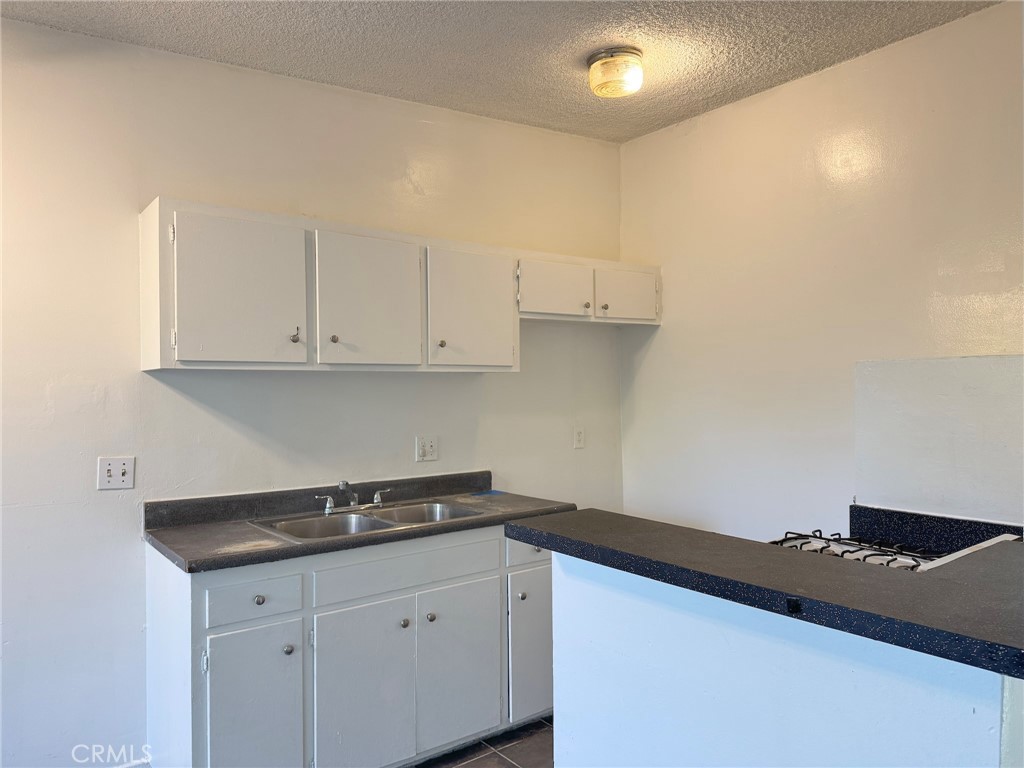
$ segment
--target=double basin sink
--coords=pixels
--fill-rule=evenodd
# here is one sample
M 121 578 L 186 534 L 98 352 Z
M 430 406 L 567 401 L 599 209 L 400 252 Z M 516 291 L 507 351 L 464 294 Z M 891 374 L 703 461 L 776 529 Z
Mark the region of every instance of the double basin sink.
M 357 512 L 334 512 L 329 515 L 322 512 L 299 516 L 292 516 L 252 522 L 257 526 L 293 539 L 304 540 L 330 538 L 415 525 L 422 525 L 478 515 L 483 512 L 465 506 L 436 502 L 417 502 L 386 507 L 377 507 Z

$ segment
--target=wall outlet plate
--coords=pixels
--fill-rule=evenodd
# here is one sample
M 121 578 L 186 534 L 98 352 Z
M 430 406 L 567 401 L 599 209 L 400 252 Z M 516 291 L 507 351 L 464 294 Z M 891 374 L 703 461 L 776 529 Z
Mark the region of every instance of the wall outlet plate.
M 574 426 L 573 431 L 573 449 L 583 449 L 585 446 L 585 429 L 581 426 Z
M 434 461 L 438 460 L 438 440 L 437 436 L 416 436 L 416 443 L 415 462 Z
M 135 468 L 135 457 L 99 457 L 97 464 L 97 490 L 118 489 L 127 489 L 134 488 Z

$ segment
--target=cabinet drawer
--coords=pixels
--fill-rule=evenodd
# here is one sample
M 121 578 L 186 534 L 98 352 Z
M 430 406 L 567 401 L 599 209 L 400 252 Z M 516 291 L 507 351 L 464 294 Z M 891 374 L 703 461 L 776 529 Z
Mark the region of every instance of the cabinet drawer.
M 499 541 L 495 539 L 433 550 L 319 571 L 314 574 L 314 605 L 319 606 L 342 602 L 367 596 L 405 589 L 481 572 L 495 570 L 500 566 Z
M 506 565 L 509 567 L 533 563 L 550 562 L 550 551 L 533 545 L 526 544 L 522 542 L 510 539 L 506 539 Z
M 298 574 L 288 576 L 209 589 L 206 594 L 207 627 L 213 627 L 302 609 L 302 577 Z

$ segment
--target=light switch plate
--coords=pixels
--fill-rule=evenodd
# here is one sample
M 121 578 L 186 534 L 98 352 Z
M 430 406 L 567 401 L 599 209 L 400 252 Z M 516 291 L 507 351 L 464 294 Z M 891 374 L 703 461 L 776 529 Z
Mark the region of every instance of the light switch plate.
M 415 462 L 435 461 L 438 460 L 438 440 L 437 436 L 416 436 L 416 447 Z
M 127 489 L 134 488 L 135 466 L 135 457 L 99 457 L 97 465 L 97 490 L 118 489 Z

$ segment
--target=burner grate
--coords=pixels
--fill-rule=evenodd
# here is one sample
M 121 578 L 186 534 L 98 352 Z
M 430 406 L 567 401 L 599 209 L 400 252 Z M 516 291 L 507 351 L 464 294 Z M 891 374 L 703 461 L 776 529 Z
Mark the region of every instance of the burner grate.
M 944 553 L 923 549 L 906 547 L 895 543 L 851 537 L 844 537 L 837 532 L 827 536 L 818 528 L 810 533 L 789 532 L 782 538 L 769 543 L 785 547 L 895 568 L 914 571 L 926 563 L 942 557 Z

